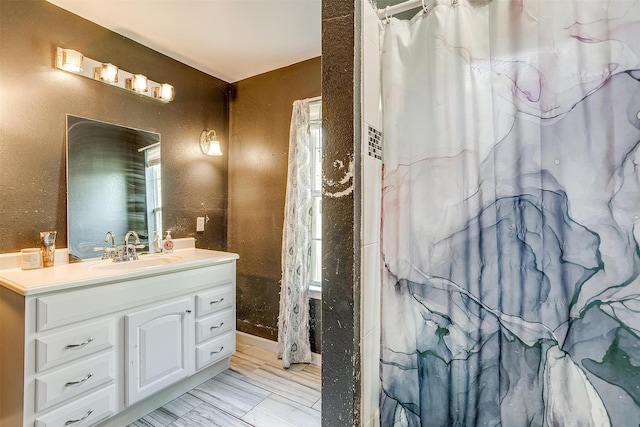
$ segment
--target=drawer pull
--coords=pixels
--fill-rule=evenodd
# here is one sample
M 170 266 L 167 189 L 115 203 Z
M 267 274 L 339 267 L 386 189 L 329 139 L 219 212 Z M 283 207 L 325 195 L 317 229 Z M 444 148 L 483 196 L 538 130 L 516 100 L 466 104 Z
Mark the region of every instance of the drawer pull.
M 220 298 L 219 300 L 214 300 L 210 302 L 210 305 L 216 304 L 221 302 L 224 301 L 224 298 Z
M 222 351 L 224 348 L 224 346 L 221 346 L 220 350 L 216 351 L 214 351 L 210 352 L 210 356 L 213 356 L 215 354 L 222 352 Z
M 93 411 L 91 408 L 85 415 L 79 418 L 74 420 L 70 420 L 66 421 L 65 426 L 68 425 L 76 424 L 81 422 L 90 416 L 93 412 Z
M 90 379 L 93 375 L 93 373 L 88 373 L 84 378 L 80 379 L 81 380 L 67 382 L 65 385 L 65 387 L 67 387 L 84 383 L 85 382 Z
M 222 327 L 224 324 L 224 322 L 222 322 L 217 326 L 212 326 L 211 325 L 210 330 L 212 330 Z
M 94 340 L 94 339 L 92 336 L 85 341 L 79 344 L 71 344 L 66 346 L 65 349 L 73 349 L 83 347 L 85 346 Z

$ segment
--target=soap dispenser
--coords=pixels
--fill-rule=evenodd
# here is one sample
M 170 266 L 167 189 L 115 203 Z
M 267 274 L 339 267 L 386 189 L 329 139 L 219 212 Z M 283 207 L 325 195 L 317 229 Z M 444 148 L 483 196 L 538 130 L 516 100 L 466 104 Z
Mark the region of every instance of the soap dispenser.
M 164 253 L 171 253 L 173 252 L 174 244 L 173 240 L 169 231 L 168 230 L 165 238 L 163 242 L 163 249 Z
M 154 231 L 153 249 L 153 253 L 159 253 L 161 249 L 160 235 L 158 231 Z

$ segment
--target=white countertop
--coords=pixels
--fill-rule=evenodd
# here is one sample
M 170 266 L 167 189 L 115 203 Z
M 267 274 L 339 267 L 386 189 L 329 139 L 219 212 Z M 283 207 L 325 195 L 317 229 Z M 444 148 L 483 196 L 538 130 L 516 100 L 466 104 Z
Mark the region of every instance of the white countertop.
M 112 269 L 104 266 L 113 262 L 109 260 L 98 261 L 94 260 L 68 264 L 57 265 L 53 267 L 28 270 L 13 268 L 0 270 L 0 285 L 24 296 L 30 296 L 50 292 L 100 284 L 125 281 L 143 277 L 202 267 L 210 266 L 238 259 L 239 255 L 232 253 L 200 249 L 190 248 L 176 250 L 170 254 L 140 255 L 141 261 L 166 257 L 172 262 L 165 265 L 147 266 L 145 261 L 136 265 L 137 261 L 130 261 L 118 263 L 118 267 Z

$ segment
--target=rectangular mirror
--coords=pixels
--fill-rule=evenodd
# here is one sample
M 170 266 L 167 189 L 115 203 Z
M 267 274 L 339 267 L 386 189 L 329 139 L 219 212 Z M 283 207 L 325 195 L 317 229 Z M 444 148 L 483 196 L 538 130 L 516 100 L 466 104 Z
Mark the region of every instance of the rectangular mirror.
M 149 244 L 157 234 L 160 239 L 162 230 L 161 205 L 160 134 L 71 115 L 67 115 L 67 203 L 68 245 L 70 261 L 102 257 L 102 247 L 111 246 L 111 242 L 105 242 L 105 235 L 110 230 L 116 237 L 115 246 L 123 244 L 124 235 L 131 230 L 136 231 L 145 247 L 142 252 L 149 251 Z

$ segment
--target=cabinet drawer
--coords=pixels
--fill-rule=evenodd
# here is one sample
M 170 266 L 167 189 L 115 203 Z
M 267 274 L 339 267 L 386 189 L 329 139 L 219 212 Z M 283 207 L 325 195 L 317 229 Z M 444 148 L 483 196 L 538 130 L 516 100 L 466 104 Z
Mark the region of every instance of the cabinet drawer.
M 116 402 L 115 393 L 115 386 L 113 384 L 107 388 L 82 398 L 76 400 L 62 407 L 44 415 L 37 417 L 35 423 L 35 427 L 59 427 L 80 426 L 84 427 L 91 426 L 111 416 L 115 413 L 115 406 Z
M 50 368 L 94 353 L 105 349 L 112 348 L 115 342 L 114 325 L 114 319 L 109 319 L 92 323 L 75 328 L 71 328 L 58 333 L 54 333 L 36 338 L 36 371 L 40 372 Z
M 209 342 L 196 347 L 196 370 L 200 370 L 210 364 L 218 361 L 234 353 L 235 349 L 235 332 L 228 332 L 228 333 Z
M 80 362 L 75 363 L 68 367 L 55 370 L 51 373 L 39 376 L 36 380 L 36 411 L 41 411 L 99 386 L 111 383 L 115 380 L 114 356 L 113 351 L 109 353 Z
M 235 328 L 234 328 L 235 312 L 231 309 L 227 309 L 219 313 L 214 314 L 210 316 L 196 321 L 196 344 L 202 343 L 210 339 L 221 335 Z
M 196 295 L 196 316 L 199 317 L 214 313 L 232 306 L 235 298 L 234 287 L 230 284 L 228 285 L 220 286 L 205 292 L 201 292 Z

